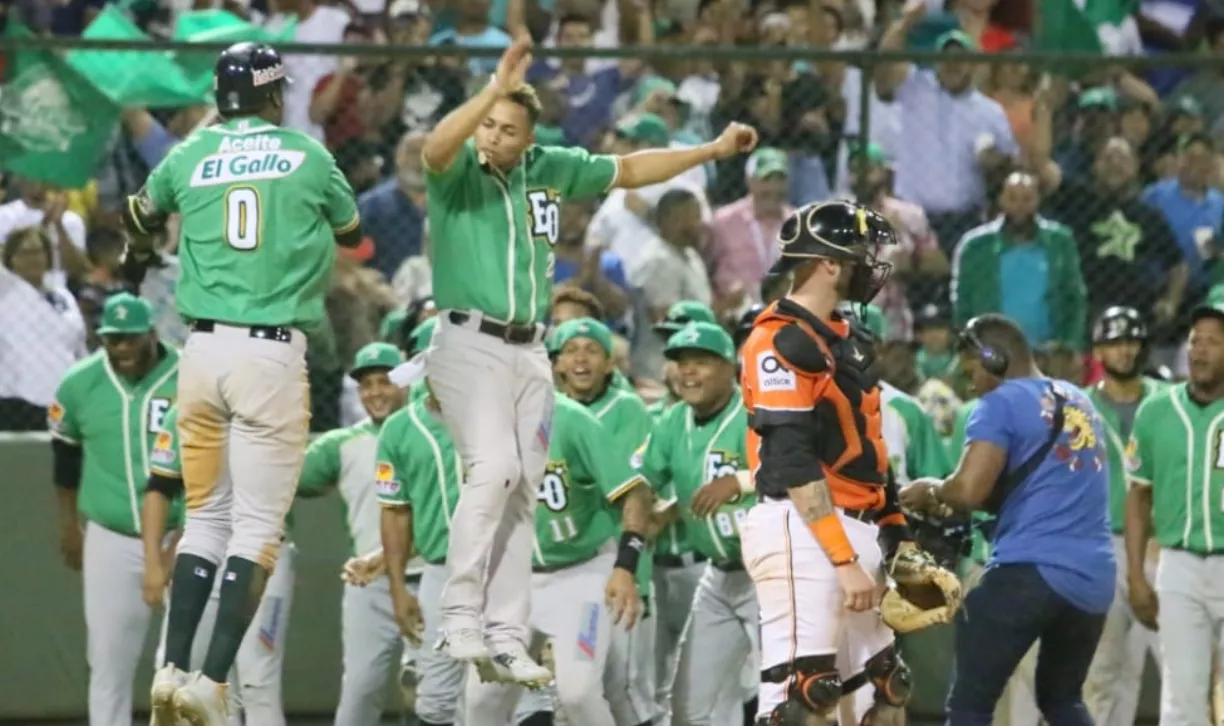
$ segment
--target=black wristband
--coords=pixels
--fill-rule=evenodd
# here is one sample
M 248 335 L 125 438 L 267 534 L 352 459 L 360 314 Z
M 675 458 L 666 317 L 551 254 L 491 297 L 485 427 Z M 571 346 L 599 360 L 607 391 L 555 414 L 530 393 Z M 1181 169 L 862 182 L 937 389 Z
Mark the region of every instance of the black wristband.
M 171 477 L 159 474 L 155 472 L 151 472 L 146 485 L 146 491 L 151 491 L 160 493 L 169 500 L 175 500 L 183 493 L 184 489 L 182 478 Z
M 646 544 L 643 536 L 633 532 L 624 532 L 621 537 L 614 567 L 623 569 L 636 574 L 639 561 Z
M 51 441 L 53 456 L 53 482 L 57 488 L 74 491 L 80 489 L 83 466 L 83 452 L 81 446 L 70 444 L 54 437 Z

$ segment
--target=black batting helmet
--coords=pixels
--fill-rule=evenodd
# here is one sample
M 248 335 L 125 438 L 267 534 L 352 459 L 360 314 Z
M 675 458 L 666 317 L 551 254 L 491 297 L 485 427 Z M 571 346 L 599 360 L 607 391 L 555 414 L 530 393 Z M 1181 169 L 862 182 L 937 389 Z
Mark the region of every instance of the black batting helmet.
M 896 235 L 891 224 L 875 211 L 848 201 L 833 201 L 808 204 L 793 212 L 783 223 L 778 238 L 782 256 L 769 272 L 773 276 L 786 274 L 806 260 L 821 258 L 855 263 L 850 282 L 848 299 L 854 302 L 868 303 L 887 281 L 892 265 L 878 259 L 882 247 L 896 243 Z
M 1136 308 L 1125 306 L 1111 306 L 1101 313 L 1094 323 L 1092 331 L 1092 343 L 1097 344 L 1126 341 L 1136 341 L 1144 345 L 1148 340 L 1148 329 L 1143 317 Z
M 214 86 L 217 108 L 220 113 L 227 116 L 254 115 L 267 107 L 284 83 L 288 81 L 282 59 L 278 51 L 264 43 L 242 42 L 231 46 L 220 54 L 215 67 Z

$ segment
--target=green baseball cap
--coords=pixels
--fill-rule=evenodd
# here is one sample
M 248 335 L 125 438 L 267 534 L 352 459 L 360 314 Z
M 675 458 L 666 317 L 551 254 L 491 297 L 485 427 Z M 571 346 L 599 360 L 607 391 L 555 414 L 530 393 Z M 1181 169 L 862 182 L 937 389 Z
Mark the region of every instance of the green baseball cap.
M 684 103 L 679 97 L 678 85 L 668 79 L 657 76 L 650 76 L 640 81 L 633 96 L 634 104 L 639 104 L 652 94 L 662 93 L 674 102 Z
M 97 334 L 102 335 L 129 334 L 134 335 L 148 333 L 153 329 L 153 308 L 149 302 L 126 292 L 111 295 L 105 301 Z
M 670 143 L 671 133 L 665 121 L 656 114 L 648 113 L 642 113 L 633 117 L 625 119 L 618 123 L 614 129 L 617 136 L 637 142 L 649 144 L 658 147 L 665 147 Z
M 588 338 L 598 343 L 608 356 L 612 356 L 613 346 L 612 332 L 603 322 L 590 318 L 578 318 L 568 320 L 557 326 L 553 332 L 551 342 L 553 350 L 559 353 L 566 343 L 577 338 Z
M 891 166 L 892 160 L 884 150 L 882 146 L 875 142 L 871 142 L 864 145 L 860 144 L 851 154 L 851 159 L 856 160 L 863 159 L 872 164 L 887 166 Z
M 773 147 L 762 147 L 753 152 L 748 158 L 745 167 L 746 177 L 752 179 L 762 179 L 775 174 L 789 175 L 789 161 L 785 152 Z
M 438 323 L 438 318 L 435 316 L 427 319 L 416 326 L 410 333 L 408 338 L 409 354 L 414 356 L 424 351 L 431 345 Z
M 717 319 L 712 309 L 707 305 L 695 300 L 683 300 L 673 304 L 669 309 L 663 321 L 654 324 L 653 329 L 657 332 L 667 334 L 669 337 L 690 322 L 702 322 L 717 324 Z
M 686 325 L 668 339 L 664 353 L 668 359 L 676 359 L 680 352 L 688 350 L 699 350 L 712 353 L 732 364 L 736 363 L 735 347 L 730 335 L 718 324 L 707 322 L 694 322 Z
M 393 345 L 382 342 L 374 342 L 362 347 L 356 354 L 350 371 L 349 376 L 355 379 L 368 370 L 379 369 L 391 370 L 404 362 L 404 357 L 400 350 Z
M 381 321 L 379 327 L 379 338 L 384 342 L 390 342 L 393 338 L 397 337 L 397 333 L 402 326 L 407 317 L 407 311 L 401 307 L 386 314 Z
M 1082 92 L 1077 99 L 1077 107 L 1080 111 L 1093 109 L 1113 111 L 1117 109 L 1117 95 L 1113 89 L 1105 87 L 1096 87 Z
M 958 45 L 966 50 L 973 51 L 978 49 L 977 43 L 966 33 L 959 29 L 952 29 L 943 33 L 936 38 L 935 45 L 936 50 L 941 51 L 945 50 L 950 45 Z

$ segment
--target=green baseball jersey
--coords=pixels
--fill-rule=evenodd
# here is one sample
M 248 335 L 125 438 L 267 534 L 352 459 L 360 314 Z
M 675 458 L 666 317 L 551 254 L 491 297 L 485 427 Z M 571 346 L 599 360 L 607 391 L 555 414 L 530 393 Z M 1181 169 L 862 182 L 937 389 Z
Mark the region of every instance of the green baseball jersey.
M 1128 490 L 1125 460 L 1126 440 L 1128 434 L 1125 430 L 1116 408 L 1103 392 L 1102 386 L 1098 384 L 1085 389 L 1094 404 L 1106 426 L 1110 484 L 1109 511 L 1112 531 L 1116 534 L 1121 534 L 1124 529 L 1124 512 L 1126 491 Z M 1140 402 L 1153 393 L 1165 389 L 1168 384 L 1155 379 L 1143 378 Z
M 1131 483 L 1152 486 L 1154 538 L 1164 547 L 1184 549 L 1204 555 L 1224 552 L 1224 399 L 1202 407 L 1190 398 L 1185 383 L 1149 394 L 1137 411 L 1127 448 L 1126 467 Z
M 355 229 L 359 222 L 354 194 L 331 154 L 321 144 L 300 131 L 279 127 L 255 118 L 241 118 L 200 129 L 178 144 L 149 175 L 145 192 L 159 212 L 181 214 L 181 237 L 178 250 L 181 272 L 176 291 L 178 309 L 186 319 L 210 319 L 245 325 L 289 325 L 310 330 L 324 320 L 324 302 L 335 254 L 335 235 Z
M 945 447 L 930 418 L 917 400 L 886 382 L 881 382 L 881 396 L 884 406 L 882 429 L 894 474 L 902 484 L 919 477 L 944 477 L 951 472 Z
M 500 321 L 519 323 L 539 323 L 549 310 L 554 263 L 553 248 L 559 236 L 560 204 L 563 199 L 594 197 L 606 192 L 616 181 L 619 161 L 614 156 L 592 155 L 580 148 L 534 146 L 527 150 L 520 164 L 506 174 L 486 165 L 470 139 L 447 169 L 441 172 L 427 171 L 428 213 L 433 255 L 433 292 L 438 309 L 476 309 Z
M 679 401 L 669 394 L 646 407 L 654 422 L 659 422 L 666 410 Z
M 655 548 L 658 554 L 669 556 L 680 556 L 691 552 L 692 548 L 689 544 L 683 521 L 677 520 L 660 532 L 655 542 Z M 652 420 L 652 431 L 656 427 L 666 411 L 679 401 L 669 393 L 646 408 Z M 658 495 L 665 500 L 675 498 L 674 488 L 669 480 L 662 482 L 652 482 Z M 635 455 L 634 467 L 640 467 L 646 446 L 644 442 Z
M 585 561 L 596 555 L 600 549 L 618 530 L 611 507 L 627 492 L 643 482 L 633 470 L 627 457 L 618 455 L 616 448 L 607 445 L 608 432 L 595 416 L 580 404 L 565 396 L 558 394 L 554 408 L 546 469 L 537 494 L 534 564 L 538 567 L 558 567 Z
M 602 425 L 609 440 L 609 447 L 614 449 L 614 455 L 632 464 L 635 453 L 645 442 L 651 431 L 651 419 L 644 404 L 636 394 L 616 387 L 613 382 L 600 397 L 586 404 L 588 410 L 593 413 Z M 639 593 L 645 600 L 651 594 L 653 571 L 653 549 L 649 546 L 640 559 L 636 575 Z M 619 519 L 619 509 L 615 513 Z
M 755 494 L 742 495 L 724 505 L 713 515 L 699 519 L 692 513 L 691 500 L 699 488 L 714 479 L 733 474 L 748 467 L 746 452 L 747 414 L 738 387 L 731 400 L 723 410 L 709 420 L 697 421 L 691 406 L 684 404 L 673 405 L 655 426 L 641 458 L 639 472 L 652 483 L 668 481 L 672 483 L 689 543 L 695 551 L 719 562 L 737 561 L 740 556 L 738 525 L 756 500 Z
M 636 396 L 637 392 L 635 387 L 631 381 L 619 370 L 614 370 L 611 376 L 611 386 Z
M 150 456 L 156 438 L 163 430 L 166 416 L 177 395 L 178 352 L 167 346 L 161 346 L 161 358 L 140 381 L 130 381 L 120 376 L 110 365 L 103 349 L 74 364 L 67 371 L 48 410 L 49 426 L 52 436 L 83 449 L 83 465 L 78 500 L 79 513 L 85 518 L 113 531 L 130 536 L 139 536 L 143 495 L 151 468 Z M 181 526 L 183 512 L 181 504 L 172 508 L 170 528 Z
M 966 437 L 967 422 L 978 401 L 974 399 L 963 403 L 957 410 L 952 431 L 946 443 L 946 447 L 950 469 L 954 470 L 959 464 Z M 991 546 L 989 541 L 985 536 L 980 526 L 976 526 L 972 529 L 970 558 L 982 564 L 988 561 L 991 553 Z M 994 517 L 983 512 L 974 512 L 971 516 L 976 523 L 988 522 Z
M 411 506 L 412 513 L 414 553 L 433 565 L 445 562 L 448 545 L 450 522 L 457 503 L 464 470 L 461 458 L 441 418 L 421 400 L 409 404 L 386 419 L 378 440 L 377 463 L 374 473 L 379 504 L 387 506 Z
M 352 426 L 333 430 L 315 438 L 306 451 L 298 488 L 298 497 L 309 497 L 321 495 L 334 486 L 340 493 L 349 541 L 350 556 L 364 555 L 381 547 L 381 540 L 377 496 L 371 476 L 375 469 L 379 426 L 368 418 Z

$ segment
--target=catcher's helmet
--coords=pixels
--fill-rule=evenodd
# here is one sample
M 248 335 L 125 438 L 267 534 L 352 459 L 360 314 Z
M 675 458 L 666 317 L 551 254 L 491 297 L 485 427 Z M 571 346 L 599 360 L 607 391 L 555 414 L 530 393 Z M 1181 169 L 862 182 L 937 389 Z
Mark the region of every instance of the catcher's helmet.
M 221 53 L 215 66 L 214 87 L 218 111 L 226 116 L 253 115 L 264 109 L 287 80 L 283 61 L 278 51 L 264 43 L 242 42 L 234 45 Z
M 865 207 L 846 201 L 810 203 L 795 211 L 783 222 L 778 238 L 782 256 L 769 272 L 773 276 L 786 274 L 806 260 L 821 258 L 855 263 L 849 286 L 848 299 L 855 302 L 869 302 L 887 281 L 892 265 L 878 259 L 880 248 L 897 242 L 892 225 L 881 215 Z
M 1137 309 L 1127 306 L 1110 306 L 1098 317 L 1093 326 L 1092 333 L 1092 343 L 1097 344 L 1127 341 L 1136 341 L 1142 344 L 1146 343 L 1148 339 L 1148 331 L 1147 326 L 1142 316 Z

